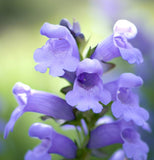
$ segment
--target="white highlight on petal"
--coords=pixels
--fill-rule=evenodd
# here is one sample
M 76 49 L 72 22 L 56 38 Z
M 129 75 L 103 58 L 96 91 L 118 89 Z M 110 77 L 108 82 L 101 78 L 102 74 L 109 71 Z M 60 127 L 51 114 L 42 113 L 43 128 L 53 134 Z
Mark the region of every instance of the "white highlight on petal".
M 129 21 L 127 20 L 118 20 L 115 24 L 113 28 L 114 35 L 117 34 L 115 35 L 119 34 L 123 34 L 127 39 L 131 39 L 135 37 L 137 33 L 137 29 L 135 25 Z
M 17 100 L 20 105 L 24 105 L 27 104 L 27 97 L 30 92 L 31 92 L 31 88 L 27 85 L 21 82 L 17 82 L 14 86 L 13 89 L 13 93 L 15 96 Z
M 96 125 L 97 126 L 104 124 L 111 123 L 115 120 L 110 116 L 106 115 L 102 117 L 97 120 Z

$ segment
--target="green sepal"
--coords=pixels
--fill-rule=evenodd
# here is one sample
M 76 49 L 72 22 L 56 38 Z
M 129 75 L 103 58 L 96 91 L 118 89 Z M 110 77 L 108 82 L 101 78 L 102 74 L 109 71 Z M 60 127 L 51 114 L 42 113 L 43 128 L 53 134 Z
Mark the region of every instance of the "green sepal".
M 87 148 L 81 148 L 77 150 L 77 155 L 75 159 L 73 160 L 90 160 L 91 154 L 91 150 Z
M 83 119 L 83 115 L 82 112 L 78 111 L 75 107 L 73 110 L 75 117 L 75 119 L 71 121 L 67 121 L 60 125 L 63 125 L 61 126 L 68 124 L 76 126 L 80 126 L 81 119 Z
M 72 86 L 68 86 L 63 88 L 60 90 L 60 91 L 65 94 L 74 88 Z
M 90 40 L 85 40 L 85 38 L 76 37 L 76 40 L 78 47 L 80 55 L 80 59 L 83 60 L 83 55 L 82 54 L 85 48 L 89 41 Z
M 95 48 L 91 48 L 91 46 L 90 46 L 87 52 L 86 57 L 86 58 L 90 58 L 92 54 L 93 54 L 97 46 L 93 47 Z
M 45 120 L 49 119 L 53 119 L 53 117 L 45 115 L 41 116 L 40 115 L 41 120 L 45 121 Z

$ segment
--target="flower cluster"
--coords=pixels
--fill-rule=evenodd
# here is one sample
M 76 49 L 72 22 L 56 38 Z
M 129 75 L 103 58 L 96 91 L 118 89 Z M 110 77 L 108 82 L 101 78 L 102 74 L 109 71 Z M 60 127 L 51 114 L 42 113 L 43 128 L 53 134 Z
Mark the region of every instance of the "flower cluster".
M 13 89 L 13 93 L 19 105 L 13 112 L 10 119 L 5 128 L 4 138 L 8 136 L 9 132 L 13 130 L 15 123 L 20 116 L 25 112 L 34 112 L 43 114 L 46 117 L 54 119 L 63 119 L 62 128 L 76 129 L 79 138 L 74 142 L 69 138 L 56 132 L 51 126 L 41 123 L 33 123 L 29 130 L 29 135 L 40 139 L 43 142 L 32 150 L 29 150 L 25 156 L 25 160 L 38 160 L 42 159 L 47 160 L 51 160 L 51 154 L 55 153 L 60 155 L 67 159 L 86 159 L 93 155 L 100 157 L 100 150 L 107 146 L 119 144 L 122 149 L 118 150 L 111 156 L 112 153 L 106 155 L 102 154 L 102 158 L 107 157 L 112 160 L 128 158 L 135 160 L 146 160 L 148 151 L 149 149 L 146 143 L 142 140 L 138 131 L 139 127 L 149 131 L 150 129 L 146 121 L 148 120 L 149 114 L 144 108 L 140 107 L 138 95 L 134 91 L 135 88 L 140 87 L 143 83 L 142 78 L 132 73 L 124 73 L 120 75 L 118 79 L 104 83 L 102 79 L 103 74 L 111 69 L 114 65 L 108 61 L 120 56 L 131 64 L 136 63 L 138 64 L 143 62 L 142 54 L 138 49 L 133 47 L 128 41 L 136 36 L 137 30 L 134 24 L 126 20 L 120 20 L 116 22 L 113 28 L 113 34 L 108 37 L 94 48 L 90 47 L 85 57 L 84 58 L 81 51 L 86 44 L 85 36 L 81 33 L 79 23 L 75 22 L 71 25 L 67 19 L 62 19 L 59 25 L 55 25 L 47 23 L 44 24 L 41 29 L 41 34 L 49 38 L 45 45 L 41 48 L 37 49 L 34 54 L 34 59 L 37 64 L 35 68 L 38 72 L 45 73 L 49 67 L 49 73 L 51 76 L 60 77 L 66 79 L 70 85 L 61 89 L 62 93 L 66 95 L 64 99 L 50 93 L 39 91 L 32 89 L 27 85 L 20 82 L 16 83 Z

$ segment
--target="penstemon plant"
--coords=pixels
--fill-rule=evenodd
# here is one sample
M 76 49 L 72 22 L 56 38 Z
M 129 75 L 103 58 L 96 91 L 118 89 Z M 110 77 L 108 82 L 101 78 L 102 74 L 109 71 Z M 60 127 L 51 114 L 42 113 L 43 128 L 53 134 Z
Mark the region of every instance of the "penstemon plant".
M 143 62 L 142 54 L 139 49 L 133 47 L 128 41 L 136 36 L 137 30 L 134 24 L 126 20 L 118 20 L 113 27 L 113 34 L 108 37 L 93 48 L 89 47 L 87 54 L 83 57 L 83 50 L 87 43 L 84 35 L 80 30 L 80 26 L 78 22 L 73 22 L 72 26 L 67 19 L 62 19 L 59 25 L 55 25 L 46 23 L 41 28 L 41 34 L 49 38 L 45 45 L 41 48 L 37 48 L 34 54 L 34 59 L 37 64 L 34 69 L 44 74 L 49 67 L 49 73 L 51 76 L 64 78 L 71 84 L 61 89 L 61 92 L 65 94 L 65 100 L 59 97 L 50 93 L 45 92 L 32 89 L 27 85 L 20 82 L 16 83 L 13 88 L 13 93 L 19 105 L 13 112 L 10 119 L 5 128 L 4 138 L 7 138 L 9 132 L 13 130 L 15 123 L 24 112 L 35 112 L 43 114 L 42 120 L 49 118 L 63 120 L 62 127 L 71 126 L 70 129 L 76 130 L 78 137 L 74 141 L 67 137 L 55 131 L 52 126 L 41 123 L 33 123 L 29 130 L 29 136 L 38 138 L 42 141 L 40 145 L 36 146 L 33 150 L 29 150 L 25 156 L 25 160 L 50 160 L 52 152 L 58 154 L 64 157 L 63 159 L 85 160 L 94 159 L 100 159 L 121 160 L 127 159 L 136 160 L 146 160 L 149 149 L 146 143 L 142 140 L 138 130 L 140 127 L 150 132 L 150 128 L 147 122 L 149 115 L 147 111 L 139 105 L 139 96 L 132 90 L 144 84 L 142 78 L 132 73 L 124 73 L 120 75 L 118 79 L 111 79 L 108 83 L 103 83 L 102 74 L 116 66 L 109 61 L 117 57 L 119 57 L 131 64 L 135 63 L 139 64 Z M 104 150 L 108 147 L 112 147 L 112 149 L 108 148 L 111 152 Z

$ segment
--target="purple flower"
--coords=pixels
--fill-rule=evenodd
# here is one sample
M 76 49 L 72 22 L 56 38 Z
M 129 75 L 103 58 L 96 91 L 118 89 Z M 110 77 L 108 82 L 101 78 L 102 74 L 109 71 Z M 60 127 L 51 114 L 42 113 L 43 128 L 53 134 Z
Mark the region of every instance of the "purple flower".
M 42 73 L 45 73 L 47 69 L 48 67 L 49 69 L 49 74 L 53 76 L 60 76 L 64 75 L 65 71 L 74 72 L 79 62 L 79 54 L 77 45 L 74 38 L 73 37 L 70 32 L 66 27 L 59 25 L 54 25 L 47 23 L 45 23 L 42 27 L 40 32 L 42 33 L 40 34 L 47 36 L 49 39 L 43 47 L 36 50 L 34 54 L 34 60 L 38 63 L 35 67 L 36 70 Z
M 94 58 L 101 60 L 106 62 L 112 60 L 112 59 L 120 56 L 129 63 L 131 64 L 136 63 L 138 64 L 143 62 L 142 54 L 141 53 L 138 49 L 133 47 L 127 40 L 127 39 L 131 39 L 135 37 L 137 33 L 137 29 L 136 29 L 135 25 L 130 22 L 126 20 L 120 20 L 116 22 L 113 29 L 114 31 L 113 35 L 112 35 L 107 38 L 97 46 L 95 51 L 92 55 L 91 57 Z
M 146 160 L 147 158 L 147 154 L 149 150 L 149 149 L 146 143 L 141 140 L 140 137 L 139 133 L 138 133 L 133 129 L 131 128 L 127 128 L 125 129 L 121 132 L 121 136 L 124 141 L 123 148 L 125 153 L 128 158 L 132 158 L 132 156 L 134 160 Z
M 74 19 L 73 24 L 72 26 L 69 21 L 67 19 L 63 19 L 60 21 L 60 25 L 67 27 L 67 28 L 71 33 L 75 39 L 79 39 L 77 38 L 84 40 L 85 38 L 83 34 L 81 32 L 80 25 L 77 21 L 76 23 Z
M 88 144 L 88 148 L 94 149 L 103 147 L 114 144 L 119 143 L 123 143 L 123 139 L 122 139 L 120 134 L 122 122 L 124 121 L 115 121 L 117 122 L 113 122 L 101 125 L 97 127 L 93 130 L 91 131 L 90 135 L 90 139 Z
M 140 135 L 137 133 L 135 125 L 131 122 L 127 122 L 123 120 L 118 120 L 120 121 L 117 121 L 99 126 L 93 130 L 91 131 L 90 138 L 88 145 L 88 148 L 95 149 L 95 148 L 99 148 L 114 144 L 119 143 L 123 144 L 123 149 L 125 153 L 128 158 L 133 158 L 133 160 L 139 160 L 141 159 L 146 160 L 147 154 L 149 150 L 147 144 L 140 139 Z
M 93 112 L 97 113 L 101 112 L 102 108 L 102 106 L 99 102 L 99 101 L 105 104 L 107 104 L 111 101 L 111 97 L 109 92 L 103 88 L 103 83 L 101 77 L 103 73 L 102 67 L 99 61 L 95 59 L 92 60 L 87 58 L 80 62 L 77 68 L 76 74 L 76 78 L 74 82 L 73 90 L 68 92 L 66 95 L 66 99 L 67 103 L 73 106 L 76 106 L 77 109 L 81 111 L 86 111 L 92 108 Z
M 64 100 L 56 96 L 49 93 L 35 90 L 31 89 L 28 85 L 23 84 L 19 82 L 17 83 L 16 83 L 13 89 L 13 92 L 17 100 L 19 105 L 13 112 L 10 119 L 5 128 L 4 138 L 6 138 L 11 130 L 12 132 L 15 123 L 20 116 L 25 112 L 35 112 L 47 115 L 53 117 L 57 119 L 71 120 L 74 119 L 74 115 L 72 109 L 72 107 L 67 104 Z
M 133 120 L 134 122 L 135 123 L 140 126 L 144 126 L 146 120 L 147 121 L 149 117 L 149 116 L 148 112 L 143 108 L 142 109 L 139 105 L 139 99 L 137 95 L 138 94 L 133 93 L 132 90 L 134 88 L 142 85 L 143 81 L 140 77 L 135 75 L 131 73 L 125 73 L 121 75 L 119 79 L 108 83 L 104 85 L 105 88 L 111 92 L 113 103 L 111 108 L 112 110 L 113 115 L 117 118 L 122 118 L 127 121 Z
M 27 152 L 27 153 L 25 156 L 25 160 L 51 160 L 51 156 L 50 153 L 55 153 L 63 156 L 68 159 L 71 159 L 76 157 L 76 152 L 77 148 L 73 141 L 70 139 L 58 133 L 50 126 L 45 124 L 39 123 L 35 123 L 30 127 L 29 131 L 29 135 L 32 137 L 36 137 L 43 141 L 42 142 L 42 143 L 36 147 L 31 151 L 31 150 Z

